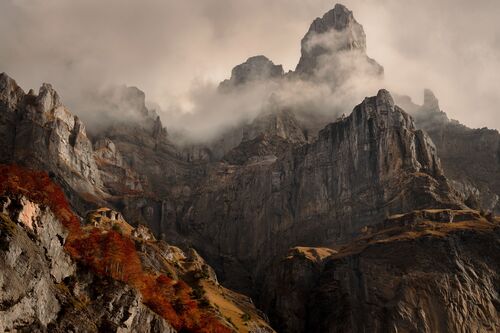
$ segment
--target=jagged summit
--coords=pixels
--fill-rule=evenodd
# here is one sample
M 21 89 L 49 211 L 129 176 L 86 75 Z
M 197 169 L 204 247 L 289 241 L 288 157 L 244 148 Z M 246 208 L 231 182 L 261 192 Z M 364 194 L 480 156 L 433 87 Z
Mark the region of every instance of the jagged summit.
M 335 58 L 341 53 L 351 52 L 343 56 L 352 57 L 361 55 L 361 60 L 367 63 L 375 75 L 383 75 L 383 67 L 373 60 L 366 56 L 366 36 L 362 25 L 356 21 L 352 12 L 343 5 L 337 3 L 334 8 L 323 15 L 323 17 L 315 19 L 310 26 L 308 31 L 301 42 L 301 57 L 296 69 L 296 73 L 303 76 L 308 76 L 316 74 L 323 71 L 327 67 L 338 62 Z
M 320 139 L 325 139 L 333 137 L 347 145 L 364 142 L 366 144 L 364 152 L 372 150 L 372 154 L 361 165 L 374 163 L 372 171 L 391 173 L 394 168 L 399 167 L 407 171 L 418 172 L 425 172 L 435 177 L 441 176 L 443 172 L 432 140 L 422 131 L 416 129 L 413 118 L 396 104 L 389 91 L 382 89 L 374 96 L 365 98 L 362 103 L 356 106 L 350 116 L 346 117 L 343 121 L 330 124 L 318 134 Z M 394 136 L 400 138 L 395 141 Z M 375 140 L 379 142 L 374 145 Z
M 16 81 L 4 72 L 0 73 L 0 105 L 2 104 L 6 106 L 7 108 L 11 108 L 18 104 L 21 100 L 25 94 L 23 90 L 17 85 Z
M 62 104 L 59 94 L 56 91 L 52 86 L 52 85 L 47 83 L 43 83 L 39 90 L 39 93 L 36 99 L 36 102 L 40 109 L 40 110 L 44 112 L 53 110 L 63 105 Z
M 439 102 L 435 95 L 433 91 L 429 89 L 424 89 L 424 102 L 422 107 L 428 110 L 439 111 L 440 111 Z
M 395 104 L 393 99 L 392 96 L 388 90 L 384 89 L 380 89 L 378 92 L 376 97 L 377 105 L 382 104 L 388 105 L 390 107 L 394 107 Z
M 284 73 L 282 65 L 276 65 L 268 58 L 262 55 L 258 55 L 249 58 L 243 63 L 237 66 L 232 69 L 231 78 L 222 82 L 220 87 L 226 88 L 228 87 L 241 85 L 249 82 L 270 79 L 283 77 Z
M 332 30 L 340 31 L 347 30 L 350 34 L 351 39 L 344 41 L 347 43 L 341 47 L 352 48 L 366 49 L 366 37 L 362 25 L 357 22 L 353 16 L 353 12 L 348 9 L 342 4 L 336 4 L 333 9 L 324 14 L 322 18 L 316 18 L 312 23 L 306 36 L 313 34 L 320 34 L 328 32 Z

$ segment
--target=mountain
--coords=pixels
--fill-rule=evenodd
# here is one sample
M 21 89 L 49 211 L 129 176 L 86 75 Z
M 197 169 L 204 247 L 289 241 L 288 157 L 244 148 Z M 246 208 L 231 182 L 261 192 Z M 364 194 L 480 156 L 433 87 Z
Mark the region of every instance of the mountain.
M 463 204 L 443 175 L 433 144 L 425 133 L 416 129 L 410 116 L 394 104 L 391 95 L 382 89 L 377 96 L 368 98 L 355 108 L 351 115 L 324 128 L 313 143 L 285 149 L 277 153 L 270 150 L 261 150 L 263 146 L 278 147 L 277 143 L 287 144 L 277 136 L 262 136 L 235 148 L 228 156 L 239 156 L 238 164 L 229 158 L 213 167 L 198 188 L 181 222 L 182 232 L 197 243 L 201 252 L 213 262 L 224 278 L 226 269 L 234 270 L 238 266 L 251 279 L 259 279 L 270 258 L 285 253 L 289 247 L 306 244 L 315 246 L 331 242 L 348 241 L 361 228 L 391 214 L 428 207 L 445 208 L 461 208 Z M 243 278 L 237 273 L 235 288 L 242 288 Z
M 296 68 L 295 73 L 303 77 L 313 77 L 317 79 L 326 77 L 337 84 L 346 79 L 346 75 L 352 75 L 352 72 L 363 71 L 374 76 L 383 75 L 383 67 L 366 55 L 366 36 L 363 27 L 355 19 L 352 12 L 344 6 L 340 4 L 336 4 L 334 8 L 325 14 L 320 18 L 316 18 L 312 23 L 308 31 L 301 41 L 301 56 L 298 64 Z
M 424 101 L 423 105 L 414 104 L 408 97 L 399 96 L 401 105 L 415 117 L 416 126 L 426 131 L 433 140 L 443 165 L 443 169 L 455 188 L 461 193 L 466 201 L 475 208 L 500 213 L 500 134 L 497 130 L 484 128 L 478 129 L 471 129 L 454 120 L 450 120 L 446 114 L 440 109 L 439 102 L 431 90 L 425 89 L 424 94 Z
M 276 78 L 283 78 L 284 73 L 282 65 L 276 65 L 266 57 L 262 55 L 247 58 L 247 61 L 233 68 L 230 79 L 221 82 L 220 86 L 222 89 L 226 89 L 249 83 L 253 81 L 266 80 Z
M 170 134 L 155 111 L 147 108 L 145 93 L 134 87 L 118 86 L 91 96 L 99 117 L 86 123 L 65 107 L 59 94 L 48 84 L 43 84 L 38 93 L 23 91 L 9 75 L 0 74 L 0 194 L 1 220 L 0 283 L 7 292 L 0 296 L 0 323 L 3 330 L 46 331 L 161 331 L 217 332 L 236 331 L 261 332 L 368 332 L 403 331 L 445 332 L 458 330 L 495 331 L 498 327 L 498 219 L 493 215 L 498 208 L 500 159 L 498 131 L 468 128 L 448 119 L 432 92 L 426 90 L 423 106 L 383 89 L 342 109 L 319 113 L 307 103 L 298 106 L 283 100 L 283 91 L 291 85 L 326 90 L 339 99 L 358 75 L 379 80 L 384 69 L 366 54 L 366 35 L 348 8 L 338 5 L 313 22 L 301 43 L 301 57 L 295 71 L 287 72 L 264 56 L 252 57 L 234 68 L 229 79 L 222 82 L 217 93 L 227 98 L 238 98 L 238 92 L 264 87 L 269 93 L 258 102 L 262 110 L 252 118 L 235 125 L 210 142 L 186 144 Z
M 271 318 L 273 326 L 280 332 L 430 332 L 495 331 L 499 328 L 498 303 L 499 259 L 498 255 L 499 219 L 487 218 L 472 210 L 423 210 L 391 217 L 385 221 L 368 228 L 349 245 L 330 248 L 296 247 L 270 267 L 264 283 L 261 305 Z
M 81 223 L 71 210 L 62 193 L 45 172 L 37 172 L 15 166 L 1 166 L 0 187 L 0 240 L 2 245 L 0 279 L 3 292 L 0 296 L 0 331 L 101 332 L 234 332 L 273 332 L 248 298 L 226 289 L 219 284 L 213 271 L 193 249 L 186 252 L 157 240 L 145 226 L 132 227 L 123 218 L 120 213 L 107 208 L 90 211 Z

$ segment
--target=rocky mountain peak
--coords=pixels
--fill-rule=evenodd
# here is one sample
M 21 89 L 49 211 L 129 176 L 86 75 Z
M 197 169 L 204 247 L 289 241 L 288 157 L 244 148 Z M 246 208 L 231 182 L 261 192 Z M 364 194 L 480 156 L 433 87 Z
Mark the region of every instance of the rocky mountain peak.
M 439 112 L 440 111 L 439 102 L 432 90 L 428 89 L 424 89 L 424 102 L 422 106 L 425 109 Z
M 414 130 L 415 126 L 412 118 L 401 108 L 395 105 L 394 100 L 390 92 L 384 89 L 380 89 L 376 96 L 369 97 L 365 98 L 363 102 L 357 106 L 354 110 L 358 116 L 378 119 L 386 125 L 389 126 L 393 126 L 404 127 L 410 130 Z
M 377 94 L 376 99 L 377 106 L 384 106 L 391 109 L 394 108 L 395 104 L 391 94 L 385 89 L 380 89 Z
M 16 81 L 7 75 L 6 73 L 2 72 L 0 75 L 0 104 L 4 104 L 8 108 L 12 108 L 20 102 L 24 95 L 24 91 L 17 85 Z
M 343 5 L 337 3 L 333 9 L 324 14 L 322 18 L 316 18 L 312 23 L 309 29 L 308 33 L 316 33 L 320 34 L 325 33 L 333 29 L 339 31 L 349 29 L 353 33 L 353 37 L 357 37 L 351 44 L 346 46 L 365 49 L 366 47 L 366 39 L 363 28 L 355 19 L 352 12 Z
M 39 90 L 39 93 L 36 99 L 36 102 L 42 112 L 47 112 L 53 110 L 58 107 L 62 105 L 60 98 L 57 92 L 53 89 L 52 85 L 47 83 L 43 83 Z
M 416 129 L 413 118 L 401 108 L 394 103 L 394 99 L 386 89 L 380 89 L 376 96 L 365 98 L 363 102 L 354 108 L 352 115 L 329 125 L 320 132 L 320 140 L 325 140 L 335 145 L 342 145 L 365 142 L 365 147 L 362 153 L 372 152 L 366 156 L 366 166 L 373 162 L 370 170 L 378 173 L 375 178 L 384 177 L 383 173 L 391 174 L 396 167 L 412 172 L 425 172 L 436 177 L 443 174 L 435 146 L 426 133 Z M 335 149 L 342 149 L 341 146 Z
M 284 73 L 282 65 L 276 65 L 268 58 L 262 55 L 258 55 L 249 58 L 243 63 L 237 66 L 232 69 L 231 78 L 222 82 L 220 87 L 238 86 L 250 82 L 283 77 Z
M 323 15 L 323 17 L 315 19 L 310 26 L 308 31 L 301 42 L 301 57 L 296 69 L 296 73 L 310 75 L 317 71 L 321 65 L 322 58 L 330 56 L 343 51 L 357 51 L 364 55 L 366 51 L 366 36 L 362 26 L 355 19 L 352 12 L 342 5 L 337 3 L 334 8 Z M 374 63 L 378 66 L 377 71 L 383 71 L 380 65 Z
M 133 115 L 138 116 L 148 116 L 148 111 L 146 105 L 146 97 L 144 92 L 137 87 L 131 86 L 120 85 L 120 86 L 111 87 L 100 96 L 98 96 L 108 103 L 110 108 L 117 109 L 123 113 L 127 113 L 127 118 Z

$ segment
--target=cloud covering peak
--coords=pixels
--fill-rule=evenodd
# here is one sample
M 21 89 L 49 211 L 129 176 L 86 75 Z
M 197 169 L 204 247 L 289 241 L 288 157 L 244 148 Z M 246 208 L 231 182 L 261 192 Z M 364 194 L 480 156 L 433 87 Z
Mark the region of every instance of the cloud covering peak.
M 208 97 L 206 87 L 216 87 L 230 72 L 234 65 L 255 54 L 264 54 L 276 64 L 283 64 L 285 71 L 296 67 L 300 54 L 299 40 L 315 18 L 332 9 L 331 1 L 304 2 L 300 0 L 253 1 L 208 0 L 203 2 L 146 0 L 140 2 L 124 0 L 97 1 L 31 0 L 8 0 L 0 2 L 0 69 L 15 78 L 26 90 L 46 82 L 52 83 L 67 105 L 84 119 L 86 108 L 85 100 L 89 90 L 98 90 L 111 84 L 124 84 L 136 86 L 145 91 L 149 101 L 159 105 L 168 112 L 162 116 L 167 126 L 187 117 L 193 122 L 211 119 L 218 123 L 224 119 L 213 119 L 216 113 L 196 104 Z M 470 126 L 500 127 L 500 120 L 497 113 L 500 97 L 494 84 L 500 71 L 500 31 L 496 19 L 500 14 L 500 3 L 495 0 L 486 0 L 476 4 L 463 0 L 385 1 L 347 0 L 343 3 L 353 11 L 357 21 L 362 23 L 367 36 L 367 53 L 385 67 L 385 87 L 419 100 L 424 87 L 431 87 L 440 100 L 441 108 L 453 117 Z M 323 97 L 326 87 L 311 90 L 311 96 Z M 238 112 L 238 105 L 228 105 L 234 112 Z M 256 109 L 259 103 L 249 96 Z M 213 107 L 221 107 L 218 101 Z M 222 104 L 238 103 L 226 101 Z

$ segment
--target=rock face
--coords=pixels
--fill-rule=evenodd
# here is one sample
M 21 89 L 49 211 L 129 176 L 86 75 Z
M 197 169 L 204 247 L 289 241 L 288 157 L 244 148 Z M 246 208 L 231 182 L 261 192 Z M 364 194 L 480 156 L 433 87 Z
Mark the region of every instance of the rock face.
M 142 304 L 141 297 L 138 292 L 124 284 L 94 275 L 78 266 L 65 251 L 63 246 L 66 240 L 68 233 L 51 211 L 23 197 L 2 197 L 3 207 L 0 224 L 2 249 L 0 256 L 1 269 L 0 274 L 1 287 L 4 291 L 0 297 L 2 308 L 0 312 L 0 331 L 98 332 L 103 330 L 117 332 L 176 332 L 169 323 Z
M 417 212 L 396 217 L 365 231 L 363 235 L 352 243 L 329 253 L 324 249 L 308 249 L 296 250 L 282 260 L 272 266 L 266 277 L 262 304 L 271 316 L 274 326 L 281 332 L 439 332 L 496 331 L 500 328 L 498 301 L 499 262 L 497 247 L 500 234 L 500 220 L 488 220 L 473 211 L 434 210 Z M 310 255 L 321 251 L 325 256 Z
M 31 91 L 26 95 L 11 78 L 4 73 L 0 75 L 0 84 L 2 91 L 0 102 L 0 124 L 2 124 L 2 139 L 6 144 L 1 144 L 3 153 L 0 161 L 19 164 L 49 171 L 62 180 L 71 188 L 73 193 L 85 199 L 85 201 L 100 202 L 102 182 L 93 154 L 92 144 L 87 136 L 83 123 L 63 106 L 57 93 L 49 84 L 43 84 L 37 96 Z
M 375 61 L 366 56 L 366 37 L 363 28 L 355 19 L 352 12 L 344 6 L 340 4 L 336 4 L 334 8 L 328 12 L 321 18 L 316 18 L 311 25 L 308 31 L 301 42 L 301 57 L 295 72 L 304 77 L 330 75 L 330 69 L 341 70 L 347 63 L 340 58 L 356 58 L 356 67 L 364 67 L 374 75 L 379 75 L 383 74 L 383 68 Z M 349 72 L 357 68 L 348 68 Z
M 65 203 L 63 194 L 44 173 L 36 173 L 14 166 L 0 165 L 1 177 L 0 198 L 0 286 L 4 292 L 0 296 L 0 331 L 75 332 L 174 332 L 179 331 L 202 332 L 274 332 L 247 298 L 220 286 L 214 272 L 194 250 L 185 251 L 157 240 L 145 226 L 135 228 L 129 225 L 118 212 L 105 208 L 89 212 L 83 224 L 79 225 Z
M 125 193 L 142 193 L 143 189 L 140 176 L 126 163 L 113 142 L 107 138 L 101 138 L 103 139 L 98 139 L 94 145 L 94 158 L 98 167 L 104 187 L 112 194 L 119 195 Z
M 275 136 L 292 143 L 306 143 L 306 137 L 303 130 L 292 112 L 284 110 L 269 110 L 269 111 L 261 113 L 251 124 L 243 128 L 243 136 L 242 141 L 246 141 L 254 139 L 260 135 Z
M 280 332 L 306 332 L 307 317 L 308 311 L 308 302 L 311 292 L 319 282 L 320 275 L 323 270 L 326 259 L 337 251 L 327 248 L 319 248 L 295 247 L 290 250 L 286 257 L 278 259 L 270 266 L 265 278 L 262 288 L 264 292 L 260 299 L 260 306 L 265 309 L 269 316 L 273 321 L 273 327 Z
M 420 106 L 413 103 L 408 99 L 403 99 L 402 103 L 416 119 L 416 126 L 425 130 L 432 139 L 440 156 L 445 173 L 452 181 L 453 186 L 461 193 L 465 200 L 472 202 L 477 202 L 476 206 L 486 211 L 500 212 L 500 135 L 498 131 L 485 128 L 479 129 L 471 129 L 454 120 L 450 120 L 445 113 L 440 109 L 438 100 L 430 90 L 424 90 L 424 104 Z
M 282 65 L 276 65 L 266 57 L 261 55 L 248 58 L 245 62 L 237 66 L 232 69 L 231 78 L 222 82 L 220 86 L 224 89 L 241 85 L 255 81 L 258 81 L 272 79 L 278 79 L 283 77 L 284 73 Z
M 488 222 L 474 211 L 457 211 L 466 208 L 498 209 L 500 149 L 499 132 L 483 129 L 473 131 L 448 119 L 432 92 L 426 90 L 422 107 L 402 98 L 396 103 L 386 89 L 364 99 L 350 114 L 328 124 L 333 114 L 303 121 L 310 114 L 279 106 L 278 98 L 259 102 L 267 106 L 254 119 L 233 129 L 211 145 L 177 146 L 172 142 L 158 115 L 146 107 L 144 93 L 135 87 L 116 87 L 102 95 L 103 118 L 87 132 L 81 120 L 69 112 L 50 85 L 44 84 L 37 95 L 31 91 L 26 94 L 8 75 L 0 74 L 0 163 L 15 163 L 50 172 L 51 178 L 62 185 L 79 218 L 65 205 L 61 210 L 32 186 L 18 186 L 16 193 L 3 191 L 0 227 L 0 284 L 5 292 L 0 298 L 0 330 L 57 331 L 195 331 L 201 327 L 209 331 L 273 332 L 249 298 L 221 286 L 218 281 L 256 298 L 282 332 L 405 331 L 495 331 L 498 327 L 498 257 L 484 250 L 498 245 L 498 223 L 490 214 Z M 259 55 L 234 68 L 230 79 L 221 83 L 219 94 L 254 88 L 261 83 L 283 88 L 289 83 L 321 86 L 334 92 L 350 86 L 352 77 L 379 78 L 384 69 L 366 55 L 366 39 L 362 27 L 344 6 L 340 5 L 314 21 L 302 42 L 302 56 L 295 72 L 284 74 L 282 67 Z M 31 178 L 28 174 L 6 176 L 0 164 L 0 189 L 7 183 L 17 184 Z M 52 197 L 62 200 L 55 188 L 47 185 Z M 401 214 L 421 210 L 379 223 L 392 214 Z M 183 248 L 167 245 L 166 240 Z
M 212 262 L 219 261 L 218 272 L 237 267 L 236 263 L 227 264 L 220 258 L 231 258 L 245 267 L 252 267 L 252 274 L 257 274 L 267 260 L 295 245 L 317 246 L 328 242 L 349 240 L 355 231 L 391 214 L 426 207 L 459 207 L 463 205 L 444 177 L 432 143 L 425 133 L 415 129 L 412 118 L 395 105 L 389 93 L 381 89 L 378 95 L 367 99 L 357 107 L 349 117 L 327 126 L 313 143 L 272 152 L 263 148 L 270 145 L 279 146 L 277 138 L 262 137 L 242 144 L 227 156 L 233 156 L 213 169 L 198 189 L 182 220 L 181 232 L 189 237 Z M 239 283 L 244 280 L 238 274 Z

